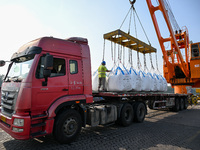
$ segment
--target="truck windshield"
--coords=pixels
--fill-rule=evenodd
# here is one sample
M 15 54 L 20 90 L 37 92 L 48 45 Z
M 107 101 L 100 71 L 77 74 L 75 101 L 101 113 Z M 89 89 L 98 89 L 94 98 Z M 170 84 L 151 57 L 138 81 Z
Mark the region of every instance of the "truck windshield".
M 33 58 L 35 57 L 23 57 L 19 58 L 10 64 L 11 68 L 10 67 L 9 72 L 5 80 L 7 82 L 13 81 L 16 82 L 20 82 L 27 77 L 28 74 L 30 70 L 31 66 L 33 62 Z

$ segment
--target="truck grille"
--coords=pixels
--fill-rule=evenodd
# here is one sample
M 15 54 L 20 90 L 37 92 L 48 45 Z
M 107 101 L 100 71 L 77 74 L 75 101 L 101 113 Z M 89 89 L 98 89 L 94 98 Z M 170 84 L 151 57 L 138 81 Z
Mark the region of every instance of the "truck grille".
M 7 116 L 11 117 L 14 112 L 15 103 L 17 98 L 18 93 L 15 91 L 6 91 L 2 90 L 1 97 L 2 115 L 3 114 Z

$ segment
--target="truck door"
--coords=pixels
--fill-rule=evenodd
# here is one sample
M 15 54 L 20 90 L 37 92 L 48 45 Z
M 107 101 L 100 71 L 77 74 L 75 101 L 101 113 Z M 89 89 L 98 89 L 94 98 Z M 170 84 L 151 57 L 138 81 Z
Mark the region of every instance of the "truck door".
M 81 60 L 77 59 L 69 59 L 68 62 L 69 66 L 68 67 L 69 71 L 68 69 L 69 75 L 69 95 L 72 95 L 83 94 L 83 85 L 82 70 L 82 64 Z
M 47 110 L 50 105 L 55 101 L 61 97 L 65 96 L 69 94 L 68 78 L 67 65 L 67 59 L 65 58 L 54 56 L 53 61 L 53 69 L 49 78 L 48 79 L 47 86 L 42 86 L 42 82 L 44 81 L 43 71 L 44 67 L 44 56 L 41 56 L 41 57 L 37 66 L 36 72 L 35 74 L 35 78 L 33 81 L 32 98 L 32 108 L 38 110 L 40 107 L 40 111 L 42 109 Z

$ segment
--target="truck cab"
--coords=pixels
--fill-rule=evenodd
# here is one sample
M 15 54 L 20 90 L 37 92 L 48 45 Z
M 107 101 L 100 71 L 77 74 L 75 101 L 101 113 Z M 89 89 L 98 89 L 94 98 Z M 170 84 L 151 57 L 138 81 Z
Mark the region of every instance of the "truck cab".
M 71 38 L 64 40 L 58 39 L 51 37 L 43 37 L 30 42 L 22 46 L 17 52 L 13 54 L 4 83 L 2 85 L 1 92 L 0 123 L 0 127 L 3 129 L 16 139 L 26 139 L 52 133 L 54 122 L 54 117 L 65 107 L 75 107 L 79 111 L 84 111 L 81 107 L 81 103 L 92 103 L 93 101 L 91 83 L 91 70 L 90 53 L 87 39 L 81 38 Z M 48 55 L 52 57 L 52 66 L 45 68 L 45 65 L 49 63 L 47 59 Z M 46 72 L 50 72 L 48 76 L 46 76 Z

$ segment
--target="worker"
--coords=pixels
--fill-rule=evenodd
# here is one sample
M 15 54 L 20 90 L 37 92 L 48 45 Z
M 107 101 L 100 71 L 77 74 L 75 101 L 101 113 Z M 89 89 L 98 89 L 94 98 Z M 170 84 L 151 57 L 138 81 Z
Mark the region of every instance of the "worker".
M 99 92 L 102 85 L 103 87 L 103 91 L 106 91 L 105 87 L 106 77 L 106 72 L 110 72 L 111 71 L 107 69 L 105 65 L 106 65 L 106 62 L 104 61 L 103 60 L 100 66 L 99 65 L 98 71 L 99 83 L 98 90 Z

